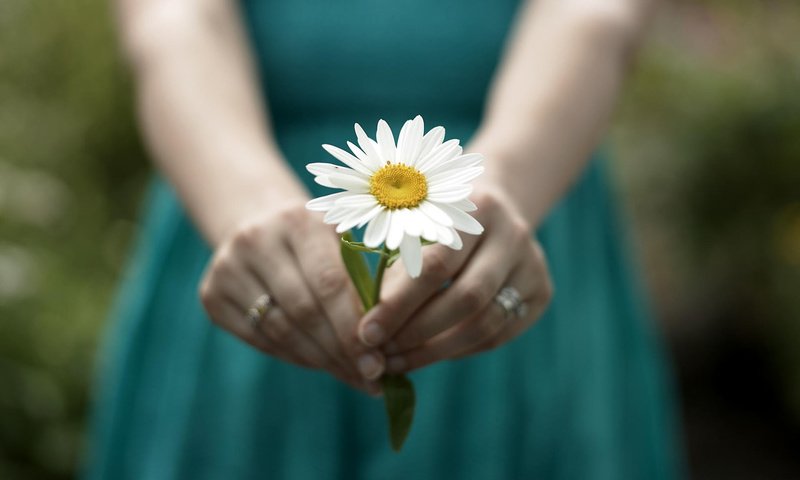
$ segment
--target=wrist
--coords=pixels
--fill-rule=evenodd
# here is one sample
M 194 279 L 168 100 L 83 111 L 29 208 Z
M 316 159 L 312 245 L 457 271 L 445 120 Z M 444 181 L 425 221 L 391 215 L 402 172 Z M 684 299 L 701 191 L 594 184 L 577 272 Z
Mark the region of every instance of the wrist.
M 533 230 L 537 224 L 528 216 L 525 206 L 520 198 L 516 197 L 508 186 L 499 179 L 490 177 L 482 177 L 474 182 L 474 188 L 471 197 L 480 210 L 482 204 L 488 201 L 504 206 L 510 213 L 511 217 L 518 222 L 527 226 L 529 230 Z
M 535 228 L 545 219 L 551 209 L 569 189 L 587 163 L 589 156 L 569 145 L 565 148 L 563 144 L 554 140 L 555 133 L 533 127 L 537 122 L 529 121 L 524 124 L 532 126 L 515 132 L 505 131 L 495 128 L 490 131 L 485 127 L 475 137 L 468 150 L 484 154 L 486 171 L 477 181 L 495 185 L 509 196 L 518 207 L 526 221 Z
M 474 181 L 475 195 L 487 193 L 501 199 L 517 213 L 520 219 L 533 228 L 537 226 L 542 216 L 534 204 L 536 200 L 530 194 L 530 184 L 526 188 L 524 180 L 530 178 L 531 164 L 523 158 L 504 148 L 498 148 L 491 143 L 478 136 L 468 147 L 469 152 L 481 153 L 485 159 L 484 164 L 485 172 Z
M 293 173 L 285 167 L 285 161 L 281 158 L 270 157 L 266 158 L 262 157 L 250 163 L 240 162 L 226 173 L 209 182 L 200 201 L 191 202 L 190 207 L 192 215 L 209 243 L 215 247 L 243 227 L 268 216 L 273 212 L 278 212 L 291 206 L 308 202 L 309 196 L 305 189 Z

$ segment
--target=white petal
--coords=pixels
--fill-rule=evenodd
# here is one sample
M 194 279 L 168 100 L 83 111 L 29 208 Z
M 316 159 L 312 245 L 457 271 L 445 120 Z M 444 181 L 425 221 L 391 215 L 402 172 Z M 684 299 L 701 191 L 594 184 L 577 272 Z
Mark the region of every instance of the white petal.
M 479 153 L 468 153 L 461 156 L 454 160 L 454 164 L 456 164 L 460 167 L 468 167 L 480 165 L 485 159 L 483 155 Z
M 336 206 L 352 208 L 362 208 L 371 207 L 377 204 L 375 197 L 369 194 L 355 194 L 351 192 L 346 192 L 350 194 L 343 197 L 336 201 Z
M 455 250 L 461 250 L 463 247 L 463 242 L 460 236 L 456 230 L 449 228 L 450 232 L 452 235 L 452 241 L 446 245 Z
M 348 215 L 337 224 L 336 230 L 338 233 L 342 233 L 350 229 L 360 223 L 364 217 L 370 214 L 375 209 L 371 207 L 367 207 L 365 208 L 360 208 L 356 209 L 348 208 Z
M 318 176 L 329 176 L 333 175 L 342 176 L 342 175 L 351 176 L 361 179 L 368 180 L 369 176 L 352 169 L 346 167 L 325 163 L 313 163 L 306 165 L 306 169 L 311 173 Z
M 478 209 L 476 205 L 471 201 L 466 198 L 455 202 L 451 202 L 450 205 L 463 211 L 468 212 L 476 211 Z
M 464 190 L 455 190 L 443 192 L 439 192 L 435 194 L 429 194 L 427 198 L 431 201 L 439 203 L 449 203 L 457 201 L 468 197 L 472 190 L 472 186 L 466 185 L 468 186 L 459 186 L 464 188 Z
M 478 167 L 483 160 L 483 156 L 480 154 L 467 154 L 457 156 L 447 161 L 440 163 L 436 166 L 431 167 L 424 173 L 428 176 L 436 176 L 450 170 L 462 169 L 474 167 Z
M 404 221 L 403 210 L 396 210 L 392 212 L 391 221 L 386 240 L 386 247 L 392 250 L 397 249 L 404 235 Z
M 473 188 L 472 185 L 463 185 L 457 184 L 455 185 L 438 185 L 429 189 L 427 199 L 430 201 L 440 203 L 451 203 L 468 197 Z
M 409 120 L 405 122 L 398 137 L 396 158 L 396 162 L 410 165 L 414 165 L 417 159 L 416 156 L 421 148 L 422 136 L 424 125 L 420 116 L 418 116 L 413 120 Z
M 366 166 L 374 171 L 378 169 L 382 166 L 382 162 L 377 159 L 370 158 L 367 154 L 354 144 L 348 140 L 347 144 L 355 156 Z
M 472 185 L 468 184 L 464 185 L 459 183 L 453 184 L 441 184 L 436 185 L 432 185 L 428 187 L 428 195 L 429 197 L 433 194 L 437 194 L 445 192 L 472 192 Z M 435 200 L 432 198 L 429 198 L 429 200 L 439 201 L 441 200 Z M 457 199 L 461 201 L 461 198 Z
M 440 126 L 436 126 L 423 136 L 422 145 L 418 157 L 418 162 L 424 158 L 436 147 L 442 144 L 446 130 Z
M 376 136 L 377 141 L 382 158 L 386 162 L 395 162 L 396 147 L 394 137 L 390 127 L 382 118 L 378 123 L 377 127 Z
M 369 191 L 369 183 L 367 180 L 350 175 L 342 175 L 338 174 L 332 175 L 325 176 L 334 187 L 348 190 L 359 193 L 365 193 Z
M 356 157 L 345 151 L 337 147 L 323 143 L 322 147 L 330 154 L 352 169 L 357 171 L 366 175 L 371 175 L 375 170 L 370 168 Z
M 432 203 L 427 201 L 423 201 L 418 208 L 430 219 L 438 224 L 445 226 L 453 226 L 453 220 L 441 209 Z
M 330 188 L 342 188 L 338 186 L 331 182 L 330 178 L 326 176 L 316 176 L 314 180 L 315 180 L 315 182 L 323 186 Z
M 384 209 L 368 224 L 364 235 L 364 244 L 370 248 L 376 248 L 385 241 L 391 221 L 391 211 Z
M 338 224 L 349 216 L 353 212 L 349 209 L 343 208 L 338 208 L 334 207 L 325 214 L 323 221 L 327 224 Z
M 400 245 L 400 255 L 406 270 L 412 278 L 416 278 L 420 275 L 422 267 L 422 250 L 419 238 L 405 235 Z
M 437 204 L 438 207 L 445 211 L 445 213 L 453 219 L 453 227 L 458 230 L 475 235 L 481 234 L 484 230 L 482 225 L 470 215 L 447 204 Z
M 367 156 L 372 160 L 372 164 L 379 165 L 383 164 L 380 153 L 379 153 L 377 144 L 367 136 L 362 127 L 356 122 L 355 129 L 359 146 Z
M 424 119 L 418 114 L 414 119 L 412 125 L 411 138 L 414 148 L 409 152 L 410 158 L 407 163 L 414 166 L 420 158 L 420 152 L 423 146 L 424 132 Z
M 398 136 L 397 144 L 397 148 L 395 161 L 398 163 L 406 163 L 406 159 L 407 155 L 406 153 L 408 138 L 412 123 L 412 120 L 409 120 L 404 123 Z
M 422 227 L 421 237 L 426 240 L 434 242 L 438 239 L 437 231 L 438 225 L 427 215 L 418 208 L 415 212 L 417 215 Z
M 424 214 L 416 210 L 405 210 L 406 213 L 404 213 L 406 220 L 404 229 L 407 235 L 414 237 L 420 237 L 422 233 L 423 227 L 423 220 L 420 218 L 425 216 Z
M 365 153 L 356 145 L 349 141 L 346 142 L 348 146 L 356 157 L 360 160 L 365 163 L 369 161 L 369 159 Z
M 357 228 L 361 228 L 366 224 L 371 221 L 380 213 L 386 209 L 380 205 L 375 205 L 369 212 L 361 217 L 358 222 L 356 226 Z
M 313 199 L 306 203 L 306 207 L 308 210 L 315 211 L 327 211 L 334 207 L 335 202 L 340 199 L 354 196 L 353 192 L 345 191 L 331 194 Z
M 450 246 L 454 240 L 454 236 L 455 230 L 452 229 L 452 227 L 445 227 L 437 225 L 437 241 L 442 244 Z
M 426 174 L 433 169 L 437 168 L 438 166 L 459 156 L 462 151 L 458 140 L 453 139 L 445 142 L 439 146 L 434 148 L 428 155 L 417 164 L 416 168 Z
M 464 184 L 469 182 L 483 173 L 485 169 L 482 165 L 476 167 L 462 168 L 458 168 L 441 172 L 435 175 L 429 176 L 427 179 L 429 186 L 432 186 L 442 184 L 455 184 L 457 183 Z
M 384 159 L 382 154 L 381 152 L 381 148 L 375 140 L 369 139 L 369 142 L 372 144 L 373 148 L 377 153 L 376 161 L 379 165 L 381 167 L 385 165 L 388 161 Z

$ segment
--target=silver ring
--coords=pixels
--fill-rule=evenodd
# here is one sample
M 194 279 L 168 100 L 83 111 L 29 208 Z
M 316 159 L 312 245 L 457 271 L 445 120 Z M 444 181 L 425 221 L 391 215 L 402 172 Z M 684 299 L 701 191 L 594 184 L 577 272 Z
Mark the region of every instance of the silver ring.
M 257 329 L 260 322 L 264 317 L 267 312 L 273 305 L 273 301 L 270 295 L 266 293 L 264 293 L 257 298 L 251 307 L 247 310 L 246 315 L 247 321 L 249 322 L 253 329 Z
M 524 317 L 528 312 L 528 307 L 526 303 L 522 301 L 519 291 L 513 287 L 508 287 L 508 286 L 501 289 L 499 293 L 495 297 L 495 302 L 499 304 L 504 311 L 505 317 L 508 320 L 511 316 Z

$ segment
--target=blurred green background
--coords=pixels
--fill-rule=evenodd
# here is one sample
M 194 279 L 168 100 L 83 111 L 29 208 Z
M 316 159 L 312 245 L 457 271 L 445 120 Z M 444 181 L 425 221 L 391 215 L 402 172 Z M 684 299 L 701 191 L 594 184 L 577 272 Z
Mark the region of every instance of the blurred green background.
M 670 1 L 656 22 L 627 89 L 610 135 L 617 183 L 661 324 L 670 344 L 680 385 L 690 466 L 695 478 L 800 478 L 800 314 L 800 4 L 787 1 Z M 97 0 L 3 0 L 0 4 L 0 479 L 71 479 L 80 454 L 95 352 L 109 305 L 136 228 L 137 210 L 149 167 L 136 132 L 130 82 L 115 41 L 108 2 Z

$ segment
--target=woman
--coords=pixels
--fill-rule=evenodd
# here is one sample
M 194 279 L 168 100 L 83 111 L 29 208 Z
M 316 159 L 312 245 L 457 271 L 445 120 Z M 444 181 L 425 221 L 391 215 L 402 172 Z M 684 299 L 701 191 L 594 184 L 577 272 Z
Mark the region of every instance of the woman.
M 149 213 L 118 309 L 106 356 L 87 471 L 88 478 L 382 478 L 670 478 L 678 475 L 669 401 L 656 341 L 643 316 L 616 234 L 600 160 L 589 160 L 606 127 L 630 57 L 653 2 L 644 0 L 540 0 L 519 6 L 516 1 L 329 1 L 118 0 L 123 40 L 135 69 L 142 128 L 166 183 L 158 180 L 151 191 Z M 379 306 L 364 316 L 338 255 L 338 238 L 319 216 L 303 208 L 309 198 L 325 193 L 304 170 L 305 163 L 326 160 L 320 144 L 351 141 L 353 122 L 372 126 L 382 117 L 396 128 L 417 113 L 486 157 L 486 169 L 472 196 L 485 231 L 480 237 L 465 236 L 462 250 L 426 246 L 421 277 L 411 281 L 399 265 L 389 270 Z M 380 395 L 376 380 L 385 372 L 413 372 L 419 396 L 415 424 L 402 454 L 388 448 L 382 403 L 356 390 Z M 494 298 L 504 286 L 518 290 L 529 312 L 508 315 Z M 274 304 L 251 325 L 245 313 L 268 293 Z M 558 295 L 551 301 L 551 279 L 542 251 L 546 252 Z

